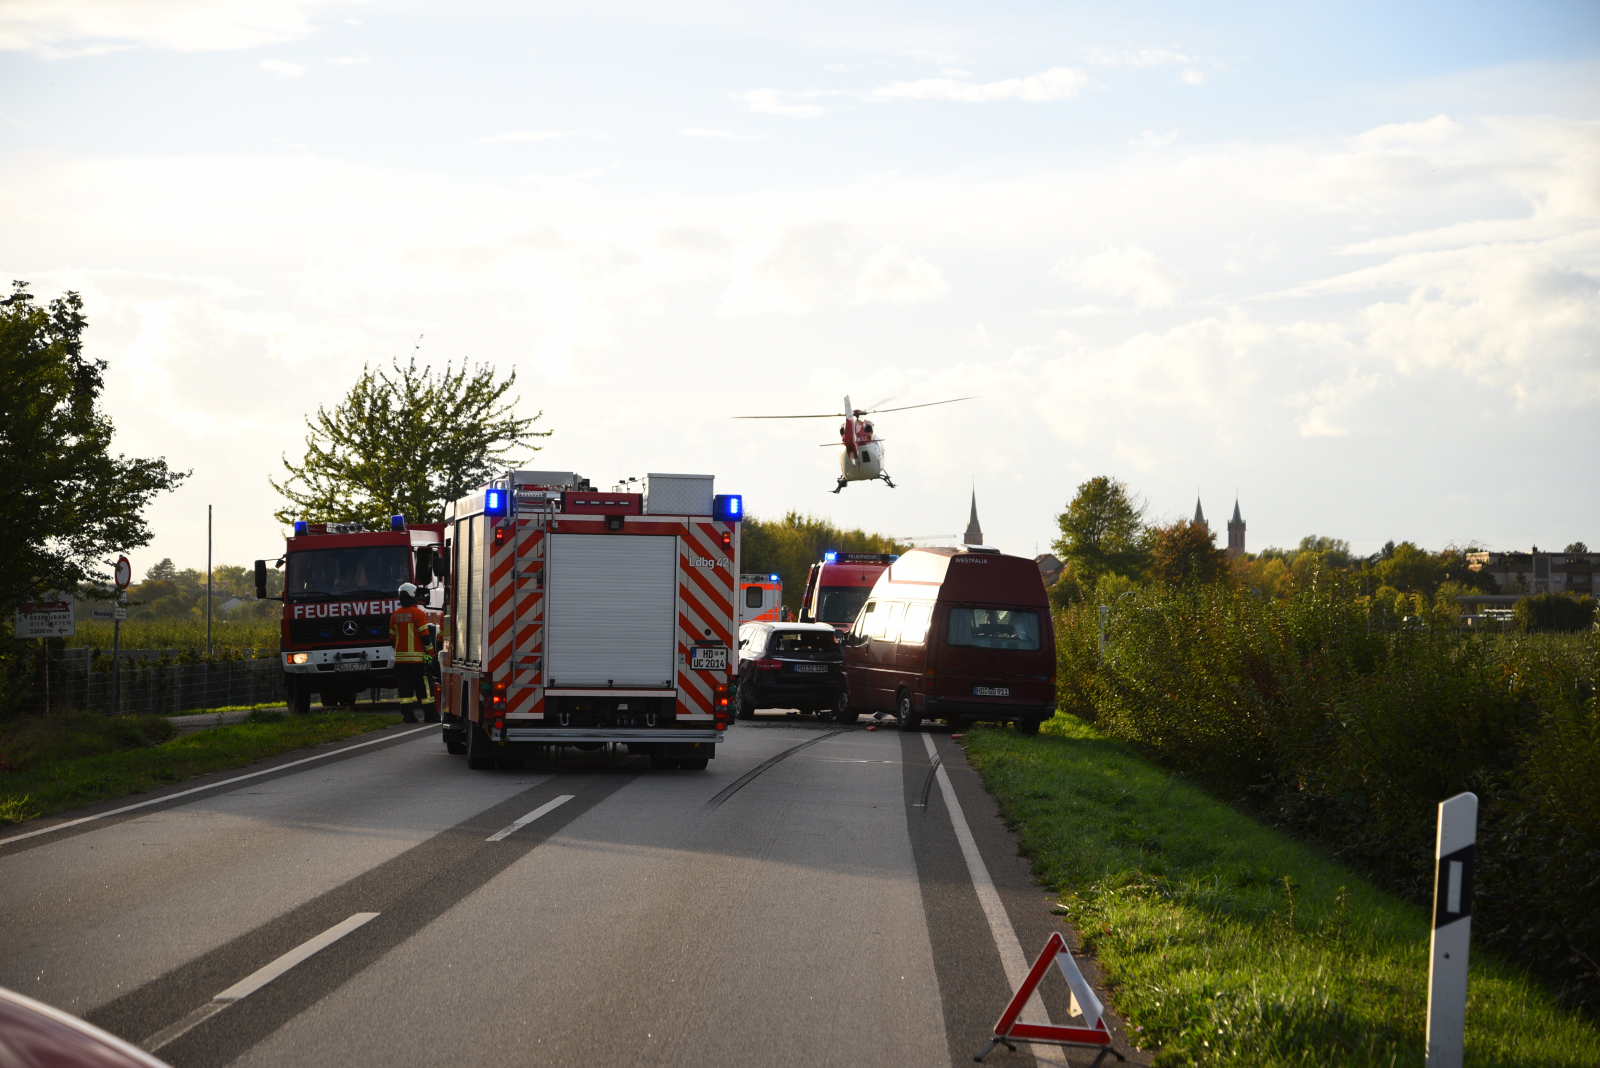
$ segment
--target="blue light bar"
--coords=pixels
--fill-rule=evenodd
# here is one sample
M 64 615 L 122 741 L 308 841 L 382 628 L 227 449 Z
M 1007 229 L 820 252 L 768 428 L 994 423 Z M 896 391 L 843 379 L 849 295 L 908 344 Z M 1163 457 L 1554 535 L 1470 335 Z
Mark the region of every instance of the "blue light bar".
M 485 491 L 485 498 L 484 511 L 486 515 L 495 516 L 505 516 L 507 508 L 507 494 L 504 489 L 492 488 Z
M 728 494 L 724 495 L 716 495 L 713 500 L 713 518 L 720 521 L 733 522 L 741 522 L 743 507 L 742 496 L 737 494 Z
M 391 531 L 396 532 L 403 532 L 407 529 L 404 515 L 391 515 Z
M 826 552 L 824 555 L 824 563 L 835 563 L 837 559 L 837 552 Z
M 295 521 L 293 525 L 294 535 L 298 537 L 308 535 L 309 525 L 307 521 L 302 520 Z
M 780 581 L 780 576 L 777 574 L 772 574 L 770 577 L 770 581 L 776 582 Z

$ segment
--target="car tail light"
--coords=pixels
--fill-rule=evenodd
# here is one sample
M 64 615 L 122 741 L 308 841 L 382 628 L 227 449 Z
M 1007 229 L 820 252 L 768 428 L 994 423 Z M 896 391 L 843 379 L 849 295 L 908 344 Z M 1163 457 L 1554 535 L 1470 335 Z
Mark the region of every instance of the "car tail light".
M 758 659 L 753 662 L 754 669 L 762 671 L 774 671 L 781 670 L 782 666 L 782 662 L 772 659 Z

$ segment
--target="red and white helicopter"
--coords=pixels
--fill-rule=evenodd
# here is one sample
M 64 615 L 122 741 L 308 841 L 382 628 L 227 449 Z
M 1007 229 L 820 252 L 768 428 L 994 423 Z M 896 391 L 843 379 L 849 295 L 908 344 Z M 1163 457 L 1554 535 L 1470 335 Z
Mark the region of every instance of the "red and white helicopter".
M 976 398 L 971 396 L 923 404 L 890 408 L 854 409 L 847 394 L 844 398 L 844 412 L 809 415 L 779 416 L 740 416 L 739 419 L 785 419 L 844 418 L 839 430 L 843 450 L 840 457 L 841 476 L 833 493 L 838 494 L 849 482 L 881 479 L 893 489 L 894 484 L 883 466 L 884 456 L 883 439 L 876 436 L 873 422 L 865 417 L 876 414 L 952 403 Z M 821 447 L 836 447 L 831 444 Z

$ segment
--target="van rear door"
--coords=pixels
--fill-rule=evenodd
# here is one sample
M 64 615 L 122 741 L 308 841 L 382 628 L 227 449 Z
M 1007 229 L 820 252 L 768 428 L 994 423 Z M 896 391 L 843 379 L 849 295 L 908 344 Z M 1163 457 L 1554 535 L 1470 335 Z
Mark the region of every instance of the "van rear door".
M 1006 706 L 1043 706 L 1053 699 L 1049 684 L 1053 646 L 1050 623 L 1042 608 L 999 605 L 940 604 L 936 613 L 939 626 L 936 681 L 928 693 L 944 702 L 976 706 L 996 706 L 996 714 L 1006 715 Z

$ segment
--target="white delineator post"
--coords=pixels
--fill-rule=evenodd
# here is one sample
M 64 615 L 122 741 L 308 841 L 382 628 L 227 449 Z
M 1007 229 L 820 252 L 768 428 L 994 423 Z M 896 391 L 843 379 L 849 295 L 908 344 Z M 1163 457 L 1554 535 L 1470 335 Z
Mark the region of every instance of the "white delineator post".
M 1426 1041 L 1426 1068 L 1462 1068 L 1464 1052 L 1464 1038 L 1473 880 L 1473 868 L 1478 800 L 1475 794 L 1466 791 L 1439 804 L 1436 843 L 1436 875 L 1431 942 Z

